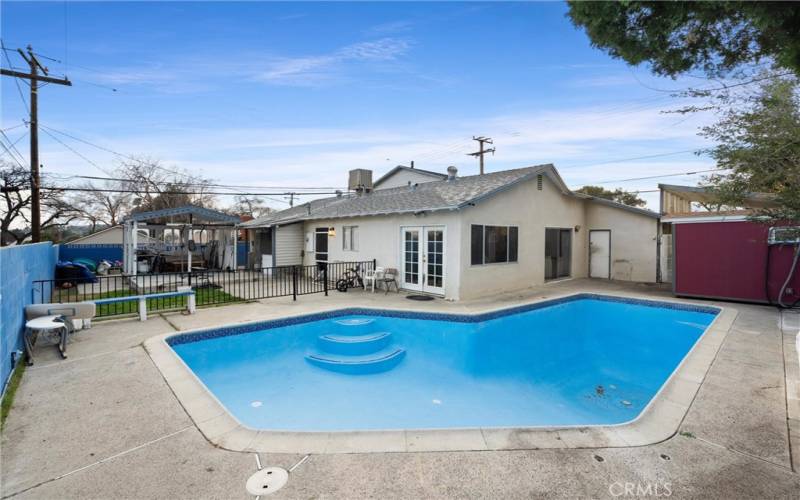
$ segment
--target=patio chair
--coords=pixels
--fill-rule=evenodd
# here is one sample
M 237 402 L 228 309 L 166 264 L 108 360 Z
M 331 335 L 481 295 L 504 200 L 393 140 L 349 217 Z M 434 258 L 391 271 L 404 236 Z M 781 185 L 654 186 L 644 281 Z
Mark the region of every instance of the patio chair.
M 376 284 L 376 280 L 382 277 L 384 273 L 384 268 L 379 266 L 372 270 L 367 270 L 363 278 L 363 284 L 365 292 L 370 285 L 373 292 L 375 292 Z
M 397 280 L 398 270 L 394 268 L 386 268 L 383 273 L 382 278 L 376 278 L 376 283 L 382 283 L 385 287 L 385 294 L 387 294 L 390 289 L 390 285 L 394 284 L 397 293 L 399 293 L 399 286 Z
M 29 366 L 33 364 L 33 348 L 38 337 L 39 332 L 44 331 L 50 333 L 59 333 L 59 339 L 58 348 L 63 358 L 66 358 L 67 342 L 67 337 L 75 332 L 74 320 L 82 320 L 82 328 L 91 328 L 91 319 L 96 315 L 96 305 L 91 302 L 74 303 L 50 303 L 29 305 L 25 307 L 26 329 L 23 338 Z

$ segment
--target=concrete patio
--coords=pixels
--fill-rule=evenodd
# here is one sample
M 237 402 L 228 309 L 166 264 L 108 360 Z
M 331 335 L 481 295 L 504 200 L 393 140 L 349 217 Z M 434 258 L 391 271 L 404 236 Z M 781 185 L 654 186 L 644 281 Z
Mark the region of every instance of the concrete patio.
M 800 443 L 800 368 L 795 343 L 800 317 L 765 306 L 723 304 L 738 310 L 738 317 L 717 354 L 677 434 L 658 444 L 639 447 L 549 450 L 313 455 L 293 470 L 286 485 L 275 498 L 528 498 L 532 497 L 607 498 L 634 496 L 638 493 L 679 498 L 800 498 L 800 476 L 797 472 Z M 38 346 L 36 365 L 27 369 L 2 436 L 2 498 L 249 498 L 243 484 L 256 469 L 255 454 L 224 451 L 207 442 L 181 406 L 142 346 L 144 340 L 163 333 L 263 319 L 355 305 L 469 312 L 580 291 L 636 293 L 650 298 L 670 297 L 668 290 L 652 286 L 619 284 L 588 280 L 570 280 L 476 301 L 413 303 L 396 294 L 337 293 L 303 296 L 296 303 L 287 298 L 203 309 L 191 316 L 175 313 L 151 317 L 145 324 L 131 319 L 96 322 L 93 328 L 76 334 L 69 348 L 70 359 L 62 361 L 53 346 Z M 260 454 L 261 463 L 289 469 L 303 459 L 303 454 Z

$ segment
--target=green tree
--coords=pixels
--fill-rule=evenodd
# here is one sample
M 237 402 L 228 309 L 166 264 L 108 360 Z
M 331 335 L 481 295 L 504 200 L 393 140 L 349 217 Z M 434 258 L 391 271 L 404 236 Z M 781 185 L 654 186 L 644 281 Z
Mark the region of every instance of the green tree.
M 643 206 L 647 203 L 643 199 L 639 198 L 637 194 L 632 192 L 628 192 L 618 188 L 612 191 L 599 186 L 595 186 L 587 185 L 575 191 L 577 192 L 600 198 L 606 199 L 627 205 L 637 207 Z
M 797 78 L 784 78 L 765 79 L 756 94 L 730 102 L 728 97 L 724 97 L 727 109 L 722 113 L 718 122 L 702 129 L 701 135 L 715 142 L 716 146 L 709 151 L 720 169 L 730 169 L 725 173 L 711 175 L 705 182 L 716 191 L 721 202 L 730 206 L 744 206 L 749 193 L 762 192 L 774 195 L 776 206 L 772 208 L 758 209 L 756 215 L 771 221 L 800 221 L 800 89 Z
M 634 66 L 649 61 L 654 72 L 661 75 L 674 76 L 692 70 L 700 69 L 710 76 L 719 76 L 745 64 L 757 63 L 762 60 L 774 61 L 778 66 L 792 70 L 800 76 L 800 2 L 664 2 L 642 1 L 588 2 L 569 0 L 569 16 L 575 25 L 585 29 L 593 45 Z

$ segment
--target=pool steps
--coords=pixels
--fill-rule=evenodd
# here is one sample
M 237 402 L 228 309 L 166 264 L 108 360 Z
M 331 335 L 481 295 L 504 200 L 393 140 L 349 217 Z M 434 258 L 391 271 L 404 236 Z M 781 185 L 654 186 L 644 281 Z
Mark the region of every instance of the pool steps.
M 391 332 L 378 332 L 373 324 L 374 319 L 368 318 L 354 318 L 333 321 L 335 333 L 328 333 L 318 337 L 318 344 L 319 352 L 313 352 L 306 355 L 306 360 L 310 363 L 321 368 L 337 372 L 351 374 L 367 374 L 383 372 L 392 369 L 400 363 L 406 354 L 405 349 L 391 345 L 393 339 Z
M 349 374 L 368 374 L 377 373 L 389 370 L 397 366 L 404 357 L 407 352 L 401 348 L 388 348 L 377 352 L 366 355 L 354 356 L 342 356 L 331 354 L 312 354 L 306 356 L 307 361 L 315 365 L 332 371 Z
M 326 352 L 345 355 L 357 355 L 374 353 L 388 346 L 391 341 L 391 333 L 387 332 L 381 332 L 370 334 L 353 336 L 332 334 L 320 336 L 318 342 L 320 349 Z

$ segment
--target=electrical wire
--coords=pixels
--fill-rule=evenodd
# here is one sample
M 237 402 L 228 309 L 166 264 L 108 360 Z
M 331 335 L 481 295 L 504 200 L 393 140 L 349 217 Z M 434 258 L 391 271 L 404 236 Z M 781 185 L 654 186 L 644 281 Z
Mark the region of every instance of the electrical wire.
M 238 192 L 234 193 L 228 192 L 200 191 L 167 190 L 158 192 L 157 194 L 172 195 L 186 194 L 189 195 L 210 195 L 233 196 L 282 196 L 286 195 L 303 196 L 330 195 L 339 194 L 336 192 L 320 192 L 308 193 L 286 192 L 272 192 L 268 193 L 256 192 Z M 48 186 L 42 186 L 40 189 L 55 191 L 95 192 L 124 193 L 130 193 L 134 194 L 141 193 L 141 190 L 111 189 L 97 188 L 64 187 Z
M 603 165 L 609 164 L 646 159 L 650 159 L 689 153 L 699 153 L 705 150 L 703 149 L 693 149 L 691 150 L 685 150 L 648 155 L 635 157 L 631 157 L 587 164 L 569 165 L 560 168 L 562 169 L 573 168 L 578 168 Z
M 5 132 L 7 132 L 23 126 L 27 126 L 27 122 L 23 120 L 20 124 L 2 129 Z
M 62 141 L 49 132 L 46 128 L 42 128 L 42 131 L 74 154 L 93 166 L 98 169 L 102 171 L 102 168 L 97 164 L 85 156 Z
M 30 115 L 30 108 L 25 98 L 19 83 L 19 78 L 13 78 L 21 99 L 24 105 L 26 112 Z M 0 41 L 0 48 L 2 48 L 3 53 L 10 67 L 13 69 L 13 64 L 7 53 L 11 50 L 6 48 L 1 38 Z
M 603 181 L 593 182 L 589 184 L 610 184 L 615 183 L 654 179 L 667 177 L 682 176 L 694 175 L 702 173 L 715 172 L 729 170 L 728 168 L 714 168 L 716 169 L 711 169 L 695 171 L 675 173 L 654 175 L 641 177 L 621 179 Z
M 227 188 L 235 189 L 239 188 L 250 189 L 267 189 L 292 190 L 296 189 L 308 191 L 306 194 L 313 194 L 320 190 L 335 190 L 340 189 L 345 190 L 344 188 L 334 187 L 311 187 L 289 186 L 267 186 L 235 185 L 221 184 L 198 182 L 184 182 L 183 184 L 189 186 L 204 187 Z M 96 180 L 124 182 L 136 182 L 135 179 L 115 177 L 91 176 L 72 174 L 49 173 L 48 175 L 61 178 L 59 180 L 79 179 Z M 170 184 L 170 182 L 154 183 L 155 184 Z
M 17 149 L 15 145 L 19 140 L 19 138 L 16 142 L 12 142 L 8 136 L 6 135 L 5 131 L 0 130 L 0 135 L 2 135 L 9 144 L 11 150 L 19 156 L 18 160 L 13 154 L 11 155 L 14 159 L 20 166 L 24 168 L 19 159 L 20 159 L 25 163 L 25 158 Z M 3 147 L 6 148 L 5 144 L 3 144 Z M 22 137 L 28 133 L 26 132 Z

